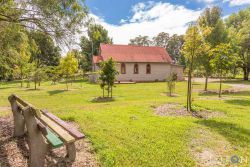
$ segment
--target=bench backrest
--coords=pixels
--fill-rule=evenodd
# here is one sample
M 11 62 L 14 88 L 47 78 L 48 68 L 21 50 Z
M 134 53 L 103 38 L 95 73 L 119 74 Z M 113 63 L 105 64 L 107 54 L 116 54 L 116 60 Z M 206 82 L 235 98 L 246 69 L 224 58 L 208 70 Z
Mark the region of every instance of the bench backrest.
M 80 132 L 68 126 L 68 124 L 56 116 L 46 110 L 41 110 L 28 103 L 17 96 L 15 95 L 11 95 L 16 101 L 21 111 L 28 107 L 33 114 L 36 118 L 38 127 L 42 132 L 49 142 L 54 147 L 59 147 L 64 143 L 68 144 L 80 139 L 84 138 L 84 135 Z

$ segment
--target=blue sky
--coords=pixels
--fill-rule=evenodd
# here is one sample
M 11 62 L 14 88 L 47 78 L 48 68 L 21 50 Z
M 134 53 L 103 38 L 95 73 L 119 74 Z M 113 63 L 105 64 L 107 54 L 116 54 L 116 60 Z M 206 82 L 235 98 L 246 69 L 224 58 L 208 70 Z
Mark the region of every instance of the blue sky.
M 152 37 L 163 31 L 167 32 L 171 34 L 184 34 L 187 27 L 188 22 L 196 20 L 204 8 L 211 6 L 216 5 L 222 8 L 223 12 L 222 13 L 223 17 L 226 17 L 232 13 L 240 10 L 245 8 L 250 5 L 250 0 L 180 0 L 111 0 L 86 0 L 86 3 L 90 10 L 91 15 L 95 18 L 97 22 L 101 24 L 109 31 L 109 35 L 114 39 L 114 43 L 121 44 L 127 44 L 131 38 L 140 35 L 146 35 Z

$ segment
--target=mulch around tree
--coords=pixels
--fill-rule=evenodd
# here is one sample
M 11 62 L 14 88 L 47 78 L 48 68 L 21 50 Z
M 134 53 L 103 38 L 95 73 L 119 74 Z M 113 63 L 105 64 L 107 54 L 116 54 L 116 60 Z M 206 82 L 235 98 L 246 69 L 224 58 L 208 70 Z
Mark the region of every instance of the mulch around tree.
M 199 118 L 208 119 L 216 117 L 223 117 L 226 115 L 222 112 L 212 111 L 204 109 L 193 113 L 192 114 L 186 110 L 183 106 L 177 103 L 168 103 L 163 105 L 162 105 L 156 108 L 155 109 L 155 114 L 161 116 L 172 116 L 176 117 L 185 116 L 191 116 Z
M 13 121 L 12 117 L 0 117 L 0 167 L 27 167 L 28 160 L 29 156 L 28 143 L 27 145 L 28 140 L 27 136 L 21 137 L 13 137 Z M 94 152 L 91 148 L 91 143 L 85 139 L 84 140 L 80 140 L 76 142 L 77 156 L 75 162 L 69 162 L 64 158 L 66 154 L 66 150 L 65 146 L 55 149 L 49 152 L 46 158 L 45 166 L 48 167 L 97 167 L 99 166 L 95 157 Z M 70 123 L 71 126 L 75 128 L 79 128 L 75 123 Z

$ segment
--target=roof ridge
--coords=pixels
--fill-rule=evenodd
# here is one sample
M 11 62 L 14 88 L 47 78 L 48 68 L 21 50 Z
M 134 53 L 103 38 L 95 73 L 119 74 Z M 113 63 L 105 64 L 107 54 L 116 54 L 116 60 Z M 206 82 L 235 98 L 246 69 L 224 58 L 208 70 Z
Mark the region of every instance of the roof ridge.
M 136 47 L 152 47 L 150 48 L 154 47 L 157 48 L 161 48 L 166 49 L 164 47 L 158 46 L 146 46 L 136 45 L 132 45 L 126 44 L 128 45 L 124 44 L 108 44 L 102 43 L 99 45 L 103 45 L 116 46 L 123 46 Z

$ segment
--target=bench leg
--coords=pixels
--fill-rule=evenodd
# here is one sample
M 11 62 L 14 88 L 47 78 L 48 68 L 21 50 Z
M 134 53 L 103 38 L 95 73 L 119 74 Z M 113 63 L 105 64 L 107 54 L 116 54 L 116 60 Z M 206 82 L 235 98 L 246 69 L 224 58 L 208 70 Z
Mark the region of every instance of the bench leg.
M 32 112 L 31 113 L 30 108 L 26 107 L 23 112 L 26 125 L 28 133 L 29 143 L 29 150 L 30 154 L 29 161 L 29 167 L 44 167 L 45 162 L 45 158 L 46 154 L 48 151 L 48 145 L 45 140 L 43 136 L 41 131 L 38 128 L 36 119 Z
M 9 99 L 11 105 L 14 121 L 14 137 L 23 136 L 25 132 L 25 124 L 23 115 L 22 115 L 18 106 L 16 100 L 14 96 L 10 96 Z
M 66 145 L 67 152 L 67 156 L 66 156 L 70 161 L 74 161 L 76 157 L 76 152 L 75 143 L 71 143 Z

